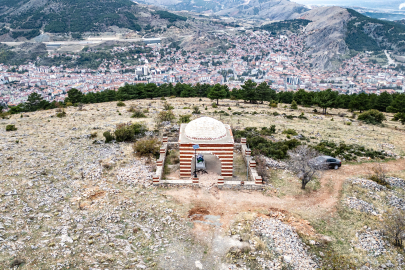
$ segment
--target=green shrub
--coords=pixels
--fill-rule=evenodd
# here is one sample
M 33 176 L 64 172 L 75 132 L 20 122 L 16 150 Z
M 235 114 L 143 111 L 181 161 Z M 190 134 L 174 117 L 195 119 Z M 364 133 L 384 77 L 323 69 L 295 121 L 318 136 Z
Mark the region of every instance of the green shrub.
M 66 117 L 66 113 L 63 109 L 62 111 L 57 113 L 56 115 L 59 119 L 60 118 Z
M 165 101 L 166 100 L 165 97 L 162 97 L 159 99 Z
M 67 102 L 66 105 L 67 107 L 72 106 L 73 106 L 72 102 Z
M 193 106 L 193 109 L 192 113 L 195 114 L 200 114 L 201 113 L 198 106 Z
M 169 103 L 165 102 L 163 106 L 165 111 L 171 110 L 175 108 Z
M 191 116 L 193 115 L 186 114 L 184 115 L 180 115 L 179 118 L 178 122 L 181 123 L 189 123 L 191 120 Z
M 273 112 L 273 116 L 276 116 L 280 115 L 278 112 Z
M 317 151 L 326 155 L 337 157 L 339 156 L 345 158 L 345 160 L 355 160 L 359 157 L 365 157 L 385 159 L 388 155 L 384 152 L 380 151 L 376 151 L 372 149 L 367 149 L 363 146 L 355 144 L 346 144 L 342 142 L 338 144 L 331 141 L 323 140 L 318 144 L 312 147 L 317 150 Z
M 133 141 L 144 136 L 147 129 L 145 125 L 140 123 L 136 123 L 134 124 L 118 124 L 115 131 L 114 132 L 114 136 L 113 136 L 117 142 L 124 142 L 124 141 L 128 142 Z
M 298 109 L 297 103 L 294 99 L 291 104 L 291 109 Z
M 117 142 L 131 141 L 133 140 L 135 135 L 134 131 L 130 125 L 124 124 L 119 124 L 114 132 L 115 137 Z
M 121 107 L 126 106 L 124 102 L 120 101 L 117 103 L 118 108 L 119 107 Z
M 149 113 L 149 108 L 146 108 L 141 111 L 144 113 Z
M 270 128 L 264 127 L 262 127 L 261 131 L 260 129 L 260 133 L 261 135 L 265 135 L 269 136 L 275 133 L 276 133 L 276 127 L 275 125 L 271 125 L 271 127 Z
M 14 131 L 18 129 L 14 126 L 16 125 L 7 125 L 6 127 L 6 131 Z
M 234 112 L 231 114 L 236 115 L 241 115 L 243 113 L 239 112 Z
M 146 118 L 146 115 L 142 112 L 139 110 L 135 110 L 132 115 L 131 117 L 134 118 Z
M 167 121 L 171 121 L 175 119 L 175 117 L 174 113 L 170 110 L 168 111 L 161 111 L 158 115 L 158 121 L 161 122 Z
M 115 138 L 113 134 L 112 135 L 110 131 L 107 131 L 103 133 L 103 135 L 105 138 L 105 143 L 108 143 L 114 140 Z
M 263 137 L 262 138 L 261 132 L 262 130 L 258 131 L 256 127 L 248 127 L 243 130 L 233 130 L 235 140 L 238 140 L 243 137 L 247 138 L 247 142 L 252 150 L 252 155 L 257 155 L 262 154 L 262 155 L 276 159 L 283 159 L 287 158 L 287 151 L 292 149 L 301 144 L 298 140 L 295 139 L 282 141 L 274 142 Z M 273 130 L 270 126 L 269 130 Z
M 216 103 L 212 103 L 212 107 L 214 108 L 218 108 L 218 105 Z
M 368 124 L 372 124 L 374 125 L 379 124 L 383 123 L 381 122 L 386 120 L 386 119 L 383 113 L 378 111 L 379 110 L 372 109 L 367 111 L 366 111 L 358 115 L 358 120 L 362 121 Z
M 295 136 L 299 134 L 293 129 L 288 129 L 286 130 L 285 130 L 281 133 L 284 134 L 291 135 Z
M 228 110 L 232 110 L 229 106 L 228 109 Z
M 308 118 L 304 116 L 304 115 L 303 111 L 298 117 L 298 119 L 307 120 L 308 120 Z
M 159 156 L 160 148 L 160 144 L 159 140 L 155 137 L 151 138 L 143 138 L 139 140 L 133 145 L 133 149 L 136 154 L 140 156 L 153 156 L 157 157 Z
M 344 123 L 346 124 L 344 125 L 350 125 L 348 126 L 352 125 L 352 122 L 348 121 Z
M 278 106 L 278 104 L 276 103 L 271 103 L 268 105 L 272 108 L 277 108 Z
M 395 121 L 399 121 L 403 124 L 405 124 L 405 113 L 401 113 L 399 112 L 395 114 L 392 120 Z

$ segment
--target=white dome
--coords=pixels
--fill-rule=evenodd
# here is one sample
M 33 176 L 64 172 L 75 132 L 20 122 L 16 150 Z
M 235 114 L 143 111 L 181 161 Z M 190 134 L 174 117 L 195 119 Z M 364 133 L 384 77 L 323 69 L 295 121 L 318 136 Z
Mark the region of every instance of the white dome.
M 192 121 L 188 123 L 185 129 L 185 133 L 186 137 L 192 140 L 217 140 L 226 137 L 226 129 L 223 123 L 215 119 L 208 117 L 202 117 Z

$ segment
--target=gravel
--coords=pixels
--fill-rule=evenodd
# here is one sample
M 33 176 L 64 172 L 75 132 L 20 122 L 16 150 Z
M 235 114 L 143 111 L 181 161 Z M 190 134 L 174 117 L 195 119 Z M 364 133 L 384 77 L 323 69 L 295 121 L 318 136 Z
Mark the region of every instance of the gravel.
M 384 186 L 380 185 L 375 182 L 371 180 L 364 179 L 358 178 L 354 179 L 348 179 L 352 184 L 359 185 L 364 188 L 373 190 L 378 191 L 382 191 L 388 189 Z
M 377 215 L 379 214 L 378 210 L 375 209 L 373 205 L 362 200 L 358 199 L 355 197 L 348 197 L 346 200 L 346 204 L 347 204 L 349 208 L 358 210 L 362 212 L 368 213 L 373 215 Z
M 380 231 L 376 230 L 372 231 L 373 230 L 367 230 L 366 232 L 356 233 L 356 236 L 358 240 L 356 247 L 367 251 L 371 257 L 372 256 L 376 257 L 378 256 L 386 253 L 387 251 L 385 248 L 385 242 L 382 235 Z
M 319 267 L 307 252 L 308 247 L 303 243 L 298 235 L 295 231 L 294 228 L 284 223 L 277 219 L 269 218 L 262 218 L 260 217 L 255 220 L 252 226 L 252 230 L 257 234 L 267 239 L 270 244 L 271 248 L 275 250 L 278 254 L 282 256 L 284 262 L 290 265 L 295 269 L 315 269 Z M 260 262 L 262 267 L 265 268 L 275 269 L 274 261 L 264 260 Z
M 405 189 L 405 180 L 401 179 L 402 178 L 391 177 L 387 177 L 386 180 L 392 187 L 398 187 L 404 189 Z
M 266 166 L 268 167 L 278 169 L 284 169 L 288 166 L 287 165 L 286 163 L 281 161 L 277 161 L 268 157 L 263 156 L 264 160 L 265 158 Z
M 405 200 L 398 197 L 392 194 L 388 194 L 390 195 L 387 195 L 388 204 L 392 206 L 393 206 L 398 209 L 405 210 Z

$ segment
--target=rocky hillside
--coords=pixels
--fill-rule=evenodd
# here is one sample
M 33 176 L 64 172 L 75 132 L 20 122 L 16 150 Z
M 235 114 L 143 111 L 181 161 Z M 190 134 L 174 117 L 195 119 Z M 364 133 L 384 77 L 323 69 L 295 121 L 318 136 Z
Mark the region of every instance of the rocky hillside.
M 210 1 L 190 1 L 192 0 L 174 1 L 148 0 L 141 0 L 140 2 L 156 5 L 161 5 L 176 10 L 189 10 L 187 11 L 210 13 L 220 15 L 224 15 L 236 17 L 253 17 L 259 19 L 284 20 L 295 19 L 302 13 L 308 10 L 305 6 L 286 0 L 256 0 L 246 1 L 228 0 L 220 1 L 216 0 Z
M 247 16 L 256 18 L 274 20 L 285 20 L 294 19 L 300 16 L 300 14 L 308 10 L 305 6 L 286 0 L 270 0 L 266 1 L 260 0 L 252 0 L 242 4 L 236 5 L 234 4 L 216 13 L 216 14 L 221 15 L 225 15 L 241 17 Z
M 315 68 L 326 69 L 332 69 L 338 66 L 340 57 L 349 51 L 345 41 L 346 29 L 347 23 L 351 16 L 347 10 L 339 7 L 323 7 L 321 8 L 310 10 L 300 17 L 311 21 L 304 29 L 302 35 L 306 36 L 305 41 L 308 51 L 313 57 L 312 63 Z
M 8 0 L 0 2 L 0 34 L 1 40 L 22 40 L 31 39 L 44 32 L 60 34 L 66 34 L 75 33 L 71 36 L 75 38 L 86 32 L 102 32 L 109 31 L 111 27 L 115 27 L 137 31 L 148 30 L 151 28 L 151 24 L 165 27 L 169 24 L 185 21 L 188 19 L 166 11 L 147 8 L 139 5 L 129 0 L 105 0 L 101 1 L 91 0 L 44 0 L 40 1 L 32 0 L 17 0 L 13 2 Z
M 312 63 L 314 67 L 325 69 L 333 69 L 339 65 L 341 57 L 349 53 L 349 51 L 355 52 L 364 51 L 373 51 L 392 50 L 396 55 L 401 55 L 405 52 L 405 48 L 403 42 L 405 39 L 405 25 L 394 22 L 384 21 L 367 17 L 353 10 L 336 7 L 321 7 L 309 11 L 301 15 L 300 19 L 305 19 L 311 21 L 303 30 L 302 35 L 305 35 L 305 40 L 308 51 L 313 57 Z

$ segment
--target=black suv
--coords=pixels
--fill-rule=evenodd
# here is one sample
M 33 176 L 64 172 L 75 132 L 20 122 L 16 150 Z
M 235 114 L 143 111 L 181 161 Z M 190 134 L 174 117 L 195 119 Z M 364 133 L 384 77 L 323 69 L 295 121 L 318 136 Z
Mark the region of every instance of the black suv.
M 318 165 L 322 165 L 326 167 L 326 165 L 329 169 L 333 169 L 337 170 L 340 166 L 341 168 L 341 162 L 339 159 L 329 156 L 319 156 L 315 158 L 315 163 Z

